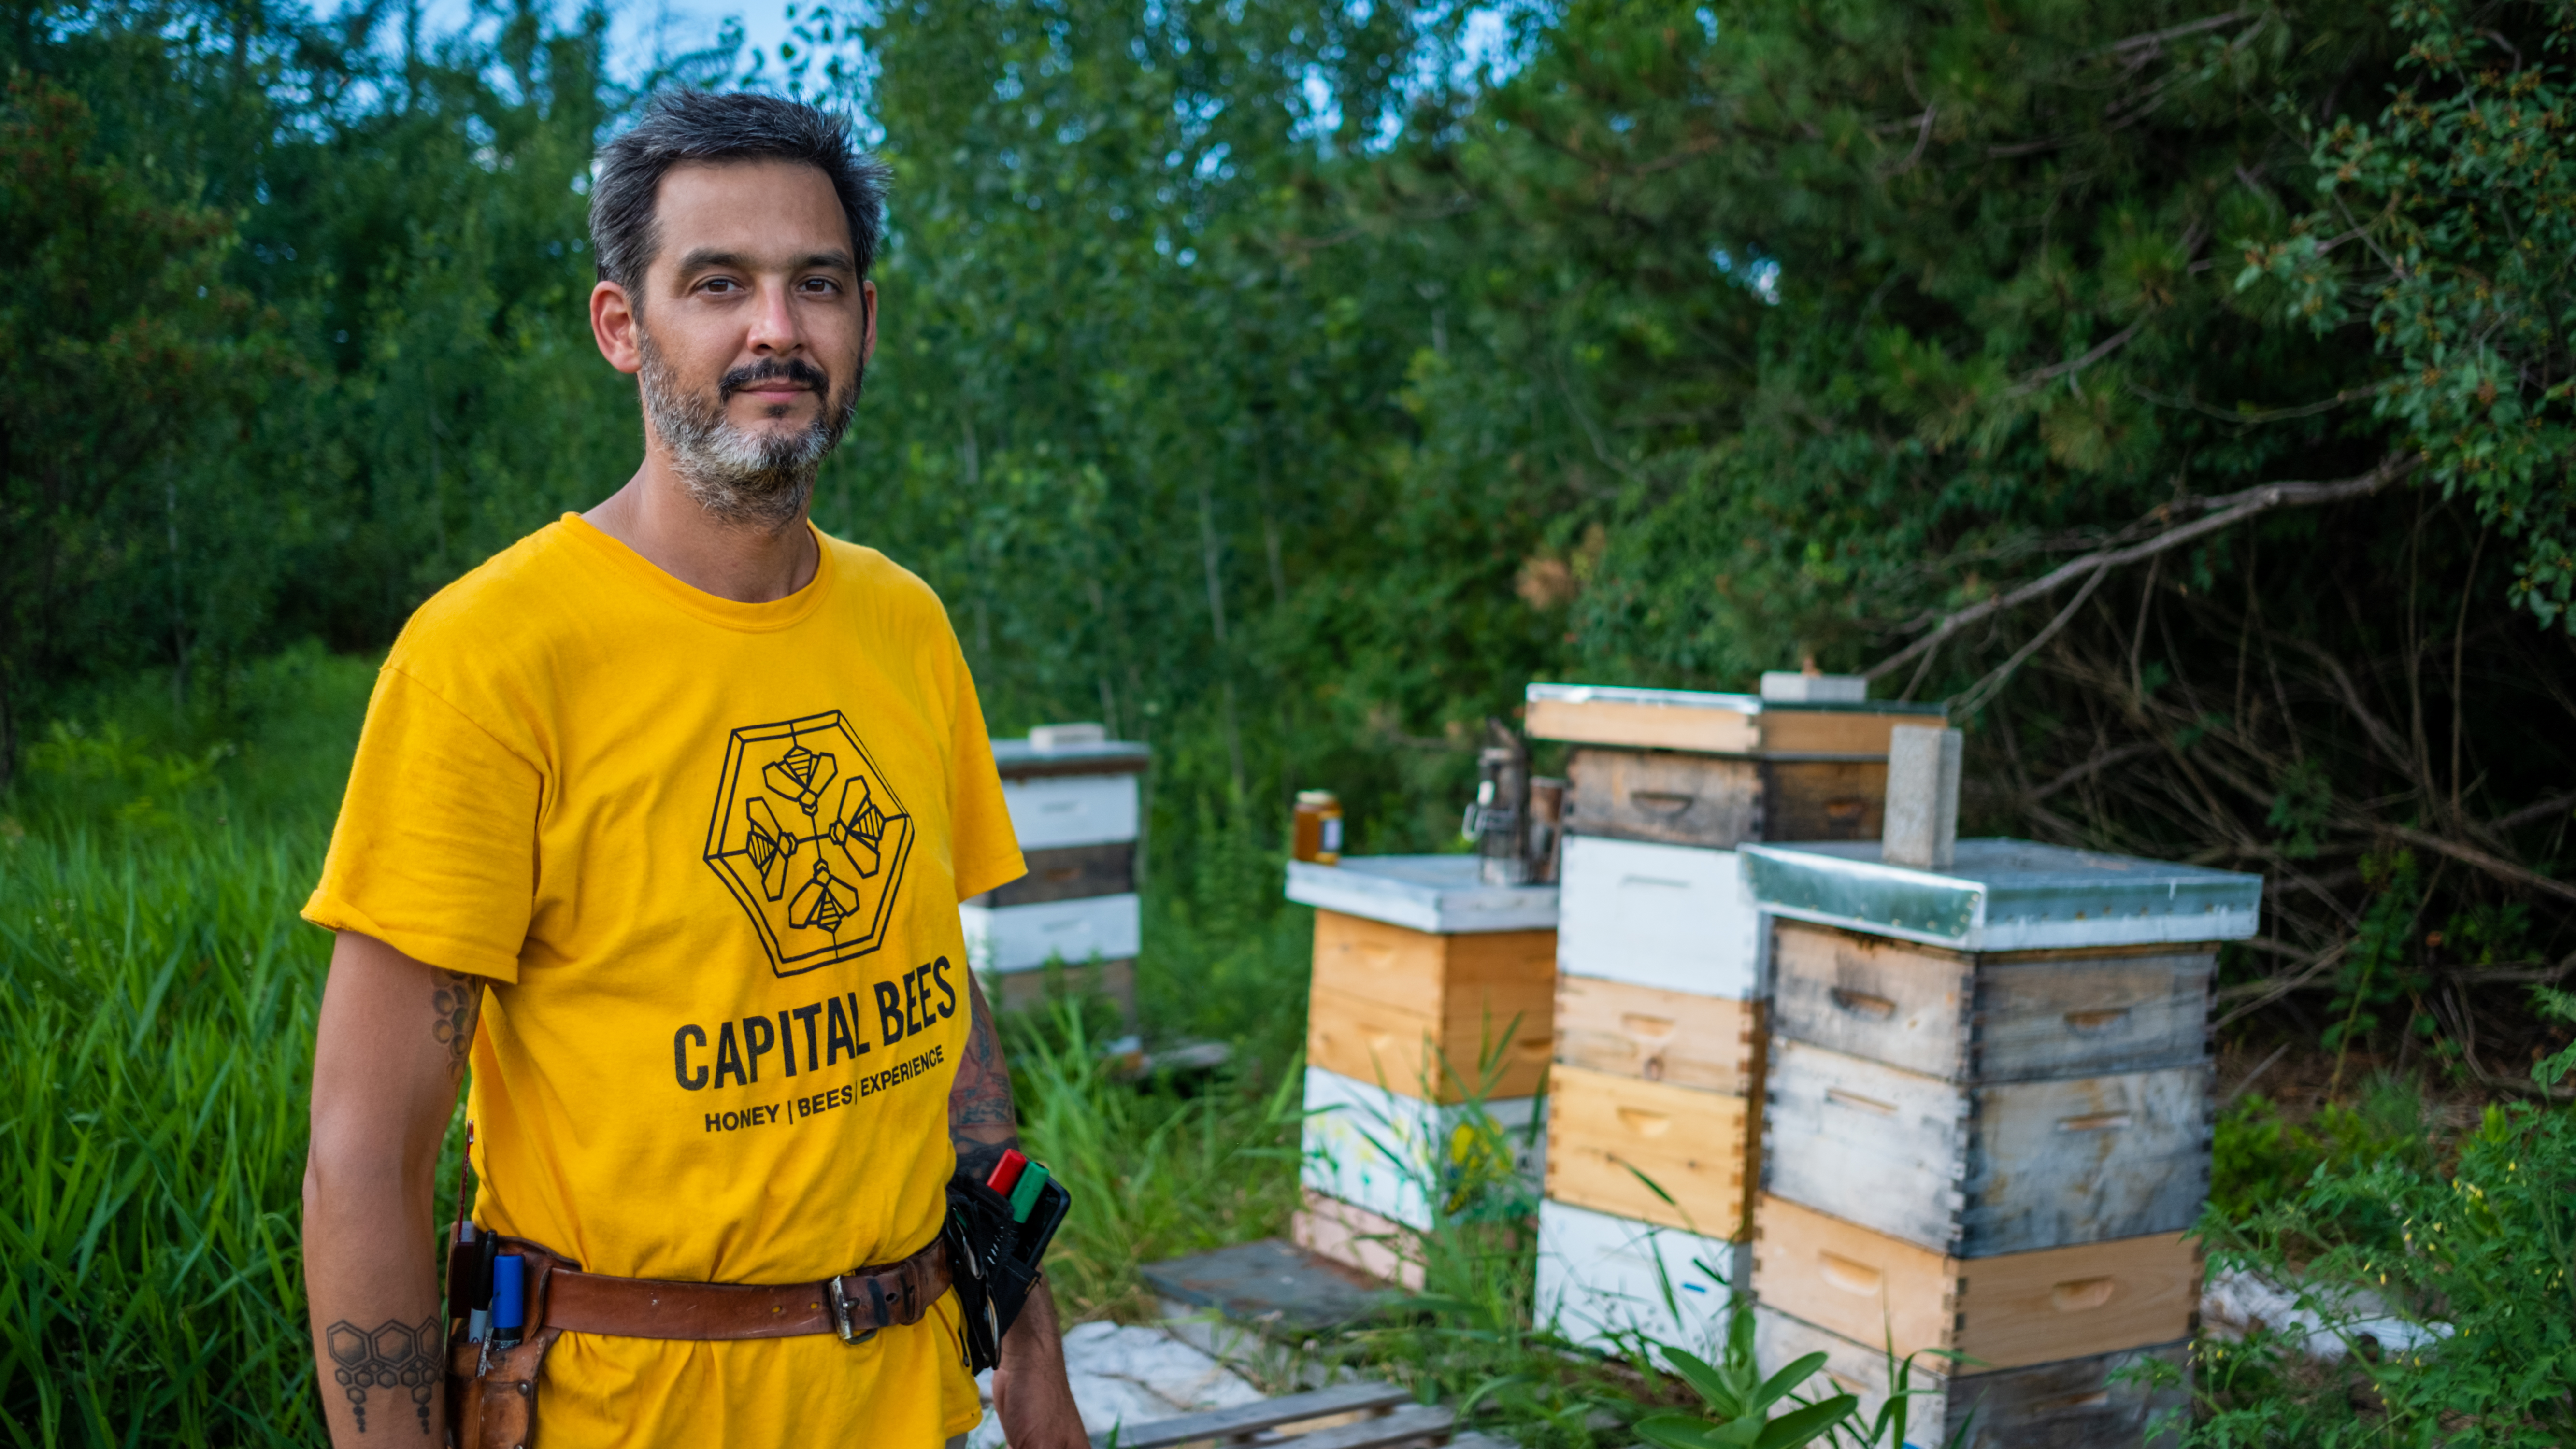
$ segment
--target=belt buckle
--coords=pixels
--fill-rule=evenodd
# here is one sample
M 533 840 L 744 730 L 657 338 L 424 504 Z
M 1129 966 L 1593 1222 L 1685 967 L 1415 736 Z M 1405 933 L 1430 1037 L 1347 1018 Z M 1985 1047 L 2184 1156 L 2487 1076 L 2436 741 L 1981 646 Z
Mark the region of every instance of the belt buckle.
M 843 1283 L 843 1275 L 835 1275 L 826 1281 L 826 1292 L 836 1331 L 843 1343 L 854 1346 L 864 1344 L 873 1339 L 880 1330 L 873 1326 L 861 1331 L 856 1331 Z

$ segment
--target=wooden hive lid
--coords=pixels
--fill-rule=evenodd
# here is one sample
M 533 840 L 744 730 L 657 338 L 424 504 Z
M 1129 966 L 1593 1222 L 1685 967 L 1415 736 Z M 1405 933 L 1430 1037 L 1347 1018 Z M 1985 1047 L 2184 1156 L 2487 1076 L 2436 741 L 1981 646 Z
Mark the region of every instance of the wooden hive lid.
M 1754 695 L 1536 681 L 1526 687 L 1524 731 L 1532 738 L 1617 747 L 1678 750 L 1708 754 L 1763 757 L 1884 758 L 1888 730 L 1898 724 L 1940 724 L 1947 719 L 1947 704 L 1854 700 L 1780 701 Z

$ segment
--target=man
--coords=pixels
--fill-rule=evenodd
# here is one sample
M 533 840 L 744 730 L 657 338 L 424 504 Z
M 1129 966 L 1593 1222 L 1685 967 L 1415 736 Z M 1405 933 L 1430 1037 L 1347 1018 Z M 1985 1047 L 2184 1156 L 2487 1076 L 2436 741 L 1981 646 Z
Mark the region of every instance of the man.
M 877 552 L 825 537 L 806 521 L 815 469 L 849 422 L 873 346 L 884 171 L 819 111 L 767 97 L 679 94 L 602 151 L 592 194 L 594 336 L 611 365 L 640 377 L 645 459 L 613 497 L 526 537 L 423 605 L 384 664 L 310 921 L 338 932 L 318 1030 L 305 1213 L 306 1271 L 322 1396 L 337 1445 L 442 1443 L 444 1328 L 432 1253 L 435 1155 L 469 1061 L 476 1227 L 564 1259 L 525 1335 L 546 1344 L 533 1384 L 536 1443 L 570 1445 L 935 1445 L 978 1422 L 940 1235 L 952 1165 L 984 1173 L 1017 1138 L 988 1004 L 967 971 L 957 903 L 1022 874 L 972 681 L 936 596 Z M 1043 1286 L 1003 1342 L 994 1395 L 1014 1447 L 1084 1444 Z

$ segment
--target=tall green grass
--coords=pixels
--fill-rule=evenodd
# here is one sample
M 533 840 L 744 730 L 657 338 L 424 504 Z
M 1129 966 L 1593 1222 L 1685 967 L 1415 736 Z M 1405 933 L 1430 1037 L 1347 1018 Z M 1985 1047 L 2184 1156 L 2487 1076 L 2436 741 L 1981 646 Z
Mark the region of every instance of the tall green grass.
M 13 837 L 0 850 L 0 1072 L 0 1421 L 15 1444 L 311 1444 L 319 1437 L 300 1287 L 298 1197 L 306 1134 L 306 1077 L 327 943 L 294 918 L 316 861 L 304 843 L 241 828 Z
M 37 735 L 20 782 L 0 807 L 0 1326 L 0 1428 L 16 1444 L 314 1444 L 320 1435 L 303 1312 L 298 1234 L 310 1043 L 329 942 L 295 917 L 312 880 L 373 673 L 368 663 L 307 651 L 266 662 L 183 701 L 148 679 L 76 703 L 81 712 Z
M 1212 1080 L 1137 1083 L 1123 1078 L 1100 1049 L 1099 1015 L 1066 1001 L 1053 1012 L 1013 1021 L 1007 1044 L 1026 1147 L 1068 1185 L 1076 1204 L 1048 1257 L 1048 1275 L 1063 1308 L 1074 1317 L 1151 1318 L 1157 1306 L 1136 1271 L 1148 1262 L 1282 1232 L 1298 1198 L 1296 1165 L 1303 1078 L 1241 1062 Z

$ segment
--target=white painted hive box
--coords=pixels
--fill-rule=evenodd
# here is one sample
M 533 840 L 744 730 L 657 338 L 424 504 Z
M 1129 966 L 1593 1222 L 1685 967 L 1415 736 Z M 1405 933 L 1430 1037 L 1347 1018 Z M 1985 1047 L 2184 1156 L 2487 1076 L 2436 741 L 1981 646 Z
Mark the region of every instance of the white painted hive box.
M 1311 1066 L 1306 1070 L 1301 1175 L 1303 1185 L 1406 1226 L 1427 1231 L 1462 1205 L 1454 1200 L 1460 1183 L 1474 1177 L 1509 1175 L 1503 1186 L 1535 1199 L 1544 1171 L 1544 1141 L 1534 1098 L 1499 1099 L 1483 1103 L 1483 1114 L 1495 1131 L 1481 1130 L 1471 1105 L 1430 1103 Z

